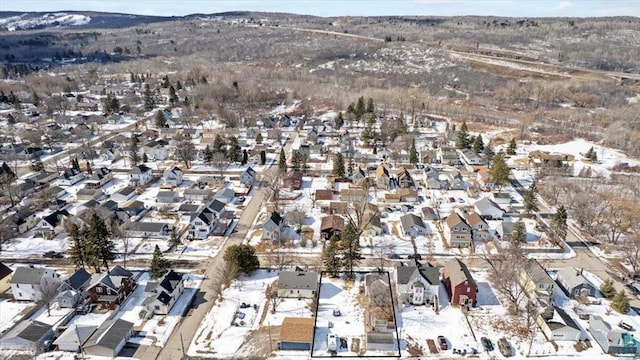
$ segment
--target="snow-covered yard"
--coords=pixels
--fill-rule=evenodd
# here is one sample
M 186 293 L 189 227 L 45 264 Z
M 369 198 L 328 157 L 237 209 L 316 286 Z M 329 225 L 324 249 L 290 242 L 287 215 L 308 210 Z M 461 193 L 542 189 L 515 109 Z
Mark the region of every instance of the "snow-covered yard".
M 27 302 L 18 302 L 11 299 L 0 299 L 0 333 L 3 334 L 23 317 L 32 307 L 36 306 L 35 303 Z

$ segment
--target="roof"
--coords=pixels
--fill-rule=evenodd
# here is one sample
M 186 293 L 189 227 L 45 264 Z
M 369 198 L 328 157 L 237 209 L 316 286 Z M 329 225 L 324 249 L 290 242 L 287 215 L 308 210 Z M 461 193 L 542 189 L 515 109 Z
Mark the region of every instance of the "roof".
M 70 276 L 63 282 L 65 282 L 72 288 L 76 290 L 80 289 L 91 277 L 91 273 L 90 275 L 84 268 L 81 268 L 77 270 Z
M 559 282 L 569 291 L 577 286 L 583 284 L 587 284 L 592 287 L 594 286 L 583 276 L 581 271 L 575 268 L 571 267 L 566 267 L 558 270 L 557 276 Z
M 313 338 L 314 322 L 314 318 L 301 318 L 285 317 L 281 327 L 280 338 L 280 342 L 288 342 L 311 343 Z
M 423 207 L 421 210 L 424 218 L 431 220 L 438 220 L 438 216 L 435 212 L 433 208 L 429 207 Z
M 565 326 L 581 331 L 580 326 L 576 323 L 574 319 L 569 316 L 564 310 L 558 307 L 554 306 L 555 312 L 558 316 L 558 318 L 554 317 L 555 318 L 548 322 L 548 325 L 551 330 L 555 330 Z M 554 321 L 559 320 L 561 321 Z
M 343 218 L 337 215 L 328 215 L 330 216 L 326 216 L 321 219 L 321 223 L 320 230 L 322 231 L 331 229 L 338 230 L 343 230 L 345 225 L 345 222 Z
M 385 176 L 389 177 L 389 173 L 387 169 L 384 165 L 380 165 L 376 168 L 376 172 L 375 173 L 377 178 L 378 178 L 384 175 Z
M 224 208 L 226 204 L 219 200 L 215 199 L 209 203 L 207 207 L 209 209 L 218 213 L 220 213 Z
M 527 259 L 524 266 L 524 270 L 529 277 L 535 284 L 539 284 L 543 282 L 553 282 L 553 281 L 542 266 L 541 266 L 537 260 L 533 259 Z
M 376 332 L 367 332 L 366 335 L 366 342 L 369 344 L 375 343 L 376 344 L 394 344 L 395 341 L 394 334 L 390 332 L 386 333 Z
M 268 222 L 270 221 L 277 225 L 278 225 L 282 224 L 283 220 L 283 219 L 278 212 L 274 211 L 271 214 L 271 215 Z
M 65 210 L 58 210 L 44 217 L 43 220 L 45 221 L 53 227 L 55 228 L 58 224 L 60 221 L 60 217 L 63 216 L 69 216 L 69 213 Z
M 413 227 L 413 226 L 425 228 L 425 225 L 422 219 L 416 215 L 411 213 L 409 214 L 402 215 L 400 219 L 403 227 L 405 229 L 407 229 Z
M 454 259 L 445 263 L 444 267 L 449 276 L 451 282 L 451 286 L 454 287 L 467 281 L 474 284 L 474 281 L 467 267 L 463 262 L 458 259 Z
M 315 191 L 315 199 L 318 200 L 332 200 L 333 196 L 333 190 L 319 189 Z
M 408 284 L 418 273 L 424 279 L 431 285 L 440 285 L 440 267 L 435 267 L 430 264 L 421 264 L 416 259 L 416 265 L 408 266 L 397 265 L 395 270 L 398 284 Z
M 23 266 L 16 269 L 10 283 L 15 284 L 40 284 L 42 278 L 47 268 L 36 268 L 25 266 Z
M 65 331 L 52 343 L 56 345 L 61 344 L 74 344 L 79 346 L 85 343 L 88 338 L 96 331 L 97 327 L 90 325 L 80 325 L 74 324 L 65 330 Z
M 445 220 L 445 224 L 450 228 L 452 228 L 461 223 L 465 224 L 463 225 L 468 225 L 459 215 L 458 213 L 454 212 L 448 216 Z
M 154 232 L 160 232 L 169 225 L 167 223 L 153 222 L 133 222 L 128 225 L 128 230 L 131 231 Z
M 480 213 L 484 213 L 492 208 L 494 208 L 504 212 L 505 211 L 501 209 L 499 205 L 498 205 L 492 200 L 486 197 L 484 197 L 473 204 Z
M 468 224 L 472 227 L 473 227 L 479 224 L 486 223 L 480 216 L 480 215 L 475 212 L 471 212 L 466 216 L 466 220 Z
M 41 322 L 29 319 L 20 322 L 7 333 L 2 339 L 15 338 L 19 338 L 30 342 L 35 343 L 41 340 L 52 328 L 52 326 Z
M 277 285 L 279 289 L 314 290 L 317 290 L 319 275 L 315 272 L 284 271 L 279 272 L 278 282 Z
M 126 186 L 126 187 L 117 192 L 118 194 L 122 195 L 127 196 L 131 194 L 136 190 L 135 188 L 130 186 Z
M 151 168 L 148 167 L 144 165 L 137 165 L 131 169 L 131 174 L 142 174 L 147 172 L 151 172 Z
M 120 319 L 116 319 L 114 320 L 108 320 L 102 323 L 87 341 L 84 347 L 100 346 L 115 350 L 122 340 L 127 337 L 127 336 L 133 327 L 133 323 Z
M 199 208 L 200 207 L 199 205 L 189 204 L 181 204 L 179 208 L 178 207 L 178 212 L 185 212 L 183 213 L 196 212 Z
M 13 271 L 3 263 L 0 262 L 0 279 L 3 279 L 11 274 Z

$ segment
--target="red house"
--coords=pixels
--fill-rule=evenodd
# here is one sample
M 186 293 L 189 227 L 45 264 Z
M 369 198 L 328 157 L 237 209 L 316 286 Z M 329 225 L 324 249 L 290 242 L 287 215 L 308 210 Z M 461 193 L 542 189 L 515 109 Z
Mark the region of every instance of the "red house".
M 91 278 L 90 283 L 87 289 L 91 303 L 99 305 L 103 309 L 115 310 L 117 306 L 123 303 L 131 292 L 136 288 L 136 282 L 132 273 L 118 265 L 117 265 L 107 272 L 95 274 Z
M 458 305 L 476 305 L 477 286 L 470 273 L 466 265 L 459 260 L 455 259 L 447 262 L 444 267 L 443 276 L 443 281 L 449 295 L 451 304 Z
M 288 173 L 287 174 L 284 178 L 283 180 L 284 186 L 290 189 L 291 190 L 299 190 L 302 186 L 303 178 L 302 180 L 303 176 L 302 172 L 293 170 Z

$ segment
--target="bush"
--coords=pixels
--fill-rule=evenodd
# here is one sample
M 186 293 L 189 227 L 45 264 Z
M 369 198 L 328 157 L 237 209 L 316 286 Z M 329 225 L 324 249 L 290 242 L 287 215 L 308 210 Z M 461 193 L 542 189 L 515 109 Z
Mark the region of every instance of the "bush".
M 600 289 L 601 292 L 605 298 L 610 300 L 613 299 L 616 294 L 615 290 L 613 286 L 613 282 L 609 279 L 607 279 L 601 284 Z
M 613 300 L 611 305 L 613 309 L 622 314 L 626 314 L 629 312 L 630 308 L 629 300 L 624 290 L 617 294 L 616 294 Z

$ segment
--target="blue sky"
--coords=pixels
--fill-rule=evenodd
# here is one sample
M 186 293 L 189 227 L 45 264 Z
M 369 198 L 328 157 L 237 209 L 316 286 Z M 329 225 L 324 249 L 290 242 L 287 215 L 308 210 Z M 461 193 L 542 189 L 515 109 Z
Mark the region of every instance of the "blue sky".
M 0 11 L 41 11 L 88 10 L 153 15 L 178 16 L 196 13 L 211 13 L 236 10 L 248 10 L 278 12 L 285 12 L 323 16 L 358 15 L 366 16 L 387 15 L 488 15 L 522 17 L 546 17 L 636 16 L 640 16 L 640 0 L 400 0 L 390 1 L 368 0 L 323 0 L 317 1 L 299 0 L 295 1 L 275 0 L 156 0 L 30 0 L 0 0 Z

